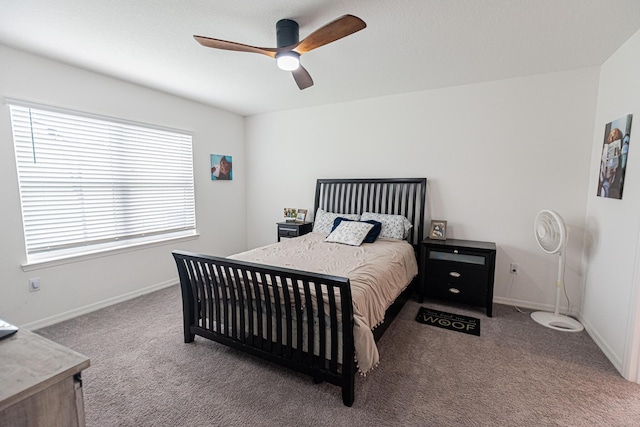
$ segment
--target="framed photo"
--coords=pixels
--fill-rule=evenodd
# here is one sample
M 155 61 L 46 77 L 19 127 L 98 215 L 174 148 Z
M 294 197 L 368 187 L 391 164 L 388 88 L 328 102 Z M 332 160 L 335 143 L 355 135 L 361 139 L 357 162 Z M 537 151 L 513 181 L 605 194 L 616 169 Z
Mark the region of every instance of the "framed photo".
M 631 113 L 605 125 L 602 155 L 600 163 L 597 197 L 616 199 L 622 199 L 622 195 L 625 178 L 628 152 L 629 148 L 632 119 Z
M 232 156 L 228 155 L 210 154 L 211 166 L 211 180 L 215 181 L 220 180 L 233 180 L 232 163 Z
M 439 240 L 446 240 L 446 233 L 447 221 L 441 220 L 431 220 L 429 231 L 429 238 Z
M 295 208 L 284 208 L 284 218 L 286 222 L 292 222 L 296 221 L 297 217 L 297 209 Z
M 304 223 L 306 219 L 307 214 L 307 210 L 305 209 L 299 209 L 297 210 L 296 223 Z

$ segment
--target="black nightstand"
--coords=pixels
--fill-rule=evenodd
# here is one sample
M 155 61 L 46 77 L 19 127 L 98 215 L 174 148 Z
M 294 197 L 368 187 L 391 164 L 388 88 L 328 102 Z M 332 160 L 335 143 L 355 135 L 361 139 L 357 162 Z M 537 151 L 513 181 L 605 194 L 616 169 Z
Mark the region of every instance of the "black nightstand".
M 486 308 L 487 317 L 492 317 L 492 309 L 495 269 L 496 247 L 495 243 L 454 239 L 442 240 L 427 239 L 421 242 L 420 257 L 420 270 L 421 274 L 419 299 L 422 303 L 425 296 L 482 307 Z
M 306 234 L 312 231 L 313 226 L 313 222 L 300 223 L 290 222 L 278 222 L 277 225 L 277 240 L 279 243 L 282 237 L 287 238 L 296 237 Z

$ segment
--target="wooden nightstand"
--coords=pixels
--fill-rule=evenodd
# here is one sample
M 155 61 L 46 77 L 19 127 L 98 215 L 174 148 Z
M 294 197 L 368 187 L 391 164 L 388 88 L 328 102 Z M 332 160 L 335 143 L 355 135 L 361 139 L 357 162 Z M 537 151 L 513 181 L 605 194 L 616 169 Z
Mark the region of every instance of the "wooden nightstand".
M 424 297 L 432 297 L 486 308 L 487 317 L 492 317 L 492 309 L 495 269 L 496 247 L 495 243 L 453 239 L 443 240 L 427 239 L 421 242 L 420 257 L 420 270 L 421 274 L 419 299 L 423 301 Z
M 312 231 L 313 226 L 313 222 L 300 223 L 290 222 L 278 222 L 277 225 L 277 241 L 280 242 L 281 238 L 288 238 L 297 237 L 308 233 Z

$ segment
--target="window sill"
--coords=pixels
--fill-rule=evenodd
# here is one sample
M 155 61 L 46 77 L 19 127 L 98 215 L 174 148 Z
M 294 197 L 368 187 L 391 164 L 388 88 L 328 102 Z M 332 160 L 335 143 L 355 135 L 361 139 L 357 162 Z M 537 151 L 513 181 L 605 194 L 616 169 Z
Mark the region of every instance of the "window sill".
M 177 242 L 193 240 L 199 238 L 199 233 L 196 232 L 192 234 L 166 238 L 162 239 L 133 243 L 122 246 L 100 249 L 89 252 L 84 252 L 80 254 L 73 254 L 61 256 L 44 260 L 31 261 L 21 265 L 23 271 L 31 271 L 61 265 L 99 258 L 148 248 L 155 247 Z

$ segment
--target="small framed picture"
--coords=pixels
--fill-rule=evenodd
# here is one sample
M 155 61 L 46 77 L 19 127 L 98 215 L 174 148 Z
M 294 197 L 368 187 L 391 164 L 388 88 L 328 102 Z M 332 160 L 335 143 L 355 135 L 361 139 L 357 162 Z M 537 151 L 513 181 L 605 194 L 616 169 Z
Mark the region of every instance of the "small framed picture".
M 284 218 L 286 222 L 295 222 L 297 218 L 297 209 L 295 208 L 284 208 Z
M 429 238 L 439 240 L 446 240 L 446 233 L 447 221 L 441 220 L 431 220 L 429 232 Z
M 215 181 L 220 180 L 233 180 L 232 163 L 232 156 L 226 155 L 210 154 L 211 164 L 211 180 Z
M 305 209 L 299 209 L 297 210 L 296 223 L 304 223 L 306 219 L 307 214 L 307 210 Z

